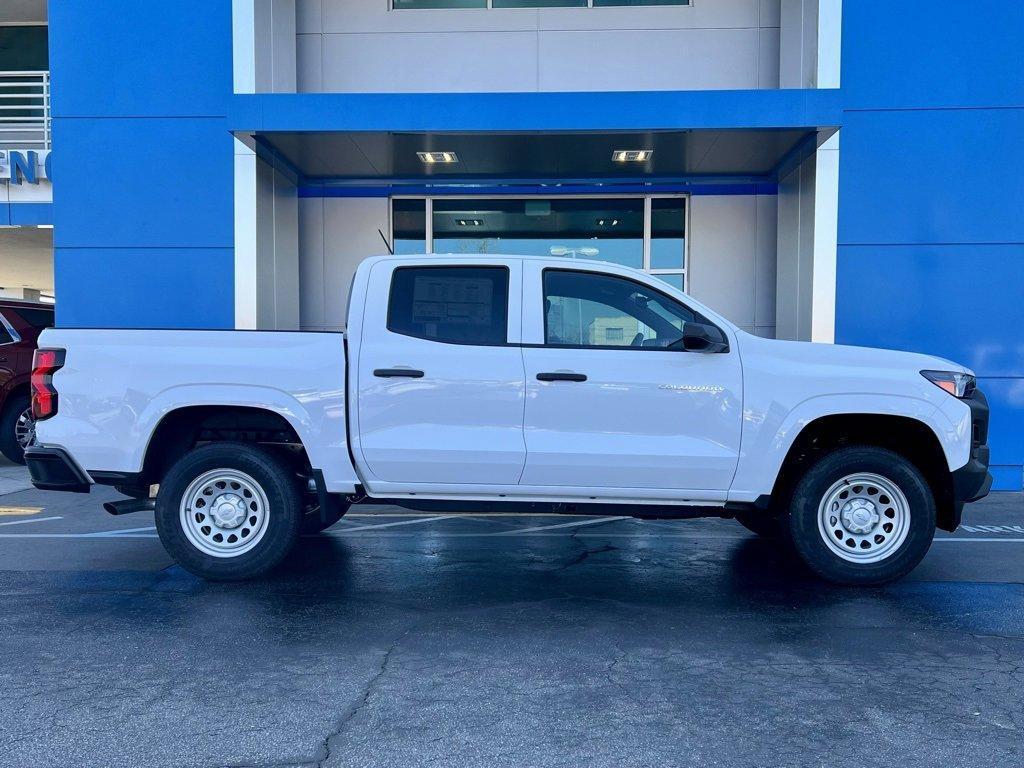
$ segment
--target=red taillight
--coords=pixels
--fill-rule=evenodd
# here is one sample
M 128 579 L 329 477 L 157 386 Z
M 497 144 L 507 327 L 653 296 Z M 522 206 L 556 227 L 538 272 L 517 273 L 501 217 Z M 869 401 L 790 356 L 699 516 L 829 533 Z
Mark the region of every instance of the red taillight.
M 54 373 L 64 365 L 65 355 L 65 349 L 41 349 L 35 351 L 33 359 L 33 368 L 30 381 L 32 396 L 32 409 L 33 417 L 37 420 L 43 420 L 51 417 L 57 413 L 58 403 L 58 394 L 53 386 L 52 379 Z

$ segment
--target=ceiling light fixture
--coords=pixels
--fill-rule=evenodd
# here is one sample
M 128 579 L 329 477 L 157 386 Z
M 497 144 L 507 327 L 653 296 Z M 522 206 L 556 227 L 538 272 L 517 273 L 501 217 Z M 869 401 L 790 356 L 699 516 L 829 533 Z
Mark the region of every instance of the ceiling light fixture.
M 460 162 L 456 153 L 452 151 L 421 151 L 416 153 L 421 162 L 428 164 L 450 164 Z
M 653 155 L 653 149 L 643 149 L 641 150 L 614 150 L 612 154 L 612 160 L 615 162 L 644 162 L 650 160 Z
M 457 219 L 456 221 L 457 225 L 462 226 L 474 226 L 472 227 L 482 226 L 483 222 L 482 219 L 477 219 Z

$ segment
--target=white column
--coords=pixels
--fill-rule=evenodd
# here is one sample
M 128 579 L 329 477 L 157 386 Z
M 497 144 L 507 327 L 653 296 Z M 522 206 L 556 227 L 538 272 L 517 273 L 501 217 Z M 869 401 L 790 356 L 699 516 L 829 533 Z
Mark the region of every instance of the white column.
M 816 153 L 816 181 L 814 193 L 814 236 L 812 276 L 811 315 L 811 341 L 834 343 L 835 337 L 836 285 L 839 170 L 839 136 L 837 132 Z
M 835 336 L 836 281 L 838 204 L 839 138 L 835 135 L 779 183 L 777 300 L 776 311 L 778 338 L 833 343 Z
M 816 75 L 816 68 L 819 0 L 780 0 L 780 88 L 817 88 Z
M 840 88 L 842 0 L 819 0 L 817 27 L 817 88 Z
M 779 182 L 778 201 L 776 334 L 778 339 L 807 340 L 811 339 L 811 312 L 814 234 L 814 205 L 816 182 L 816 157 L 812 155 Z
M 257 288 L 258 278 L 257 233 L 256 154 L 235 138 L 234 173 L 234 266 L 235 306 L 235 329 L 257 329 Z
M 255 0 L 232 0 L 233 81 L 235 93 L 256 93 L 256 64 L 255 35 L 256 19 Z
M 296 0 L 232 0 L 234 93 L 283 92 L 292 93 L 296 91 Z

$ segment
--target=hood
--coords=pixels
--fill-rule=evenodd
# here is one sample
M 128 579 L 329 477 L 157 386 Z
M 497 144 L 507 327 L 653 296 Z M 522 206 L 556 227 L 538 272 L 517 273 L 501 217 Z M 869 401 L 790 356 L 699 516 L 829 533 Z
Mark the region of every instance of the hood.
M 764 352 L 800 363 L 813 362 L 847 367 L 898 370 L 938 370 L 974 374 L 972 370 L 962 365 L 940 357 L 912 352 L 847 345 L 766 339 L 743 333 L 741 351 L 751 345 L 762 347 Z

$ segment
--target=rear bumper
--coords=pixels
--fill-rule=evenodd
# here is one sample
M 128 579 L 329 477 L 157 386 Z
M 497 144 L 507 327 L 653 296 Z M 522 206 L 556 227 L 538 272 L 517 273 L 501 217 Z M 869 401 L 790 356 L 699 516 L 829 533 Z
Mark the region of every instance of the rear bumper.
M 36 445 L 25 450 L 25 459 L 33 485 L 38 489 L 64 491 L 80 493 L 89 493 L 91 483 L 85 472 L 79 467 L 65 450 L 56 446 Z

